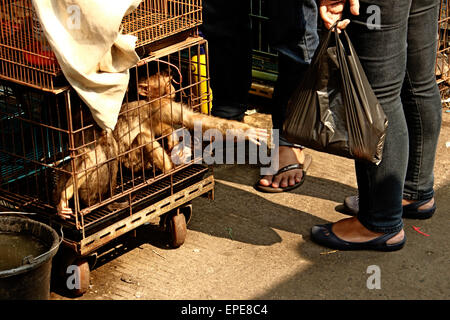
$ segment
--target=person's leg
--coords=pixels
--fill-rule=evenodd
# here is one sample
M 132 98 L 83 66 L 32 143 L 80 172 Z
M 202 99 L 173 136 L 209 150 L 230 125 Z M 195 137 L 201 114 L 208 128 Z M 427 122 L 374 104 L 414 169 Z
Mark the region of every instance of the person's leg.
M 405 179 L 408 160 L 409 145 L 408 131 L 401 98 L 401 93 L 406 73 L 406 68 L 408 41 L 408 28 L 410 11 L 412 0 L 406 0 L 391 2 L 376 0 L 362 0 L 361 4 L 360 15 L 349 27 L 354 45 L 374 91 L 387 116 L 389 122 L 386 137 L 383 153 L 383 159 L 379 166 L 356 162 L 355 166 L 357 174 L 359 197 L 359 211 L 357 219 L 365 229 L 378 233 L 386 233 L 399 231 L 403 228 L 402 215 L 402 206 L 403 186 Z M 366 23 L 370 17 L 367 8 L 372 5 L 376 5 L 380 9 L 380 28 L 369 29 Z M 335 227 L 341 235 L 352 233 L 355 237 L 362 228 L 350 228 L 344 222 Z
M 368 241 L 380 234 L 394 232 L 401 229 L 402 197 L 430 199 L 433 195 L 433 170 L 437 139 L 439 134 L 441 119 L 441 105 L 435 81 L 434 68 L 436 52 L 437 20 L 437 12 L 438 0 L 395 1 L 395 7 L 388 10 L 401 18 L 392 25 L 384 20 L 381 23 L 382 27 L 397 26 L 403 31 L 404 19 L 404 11 L 401 7 L 410 5 L 407 17 L 407 29 L 398 34 L 396 38 L 400 47 L 383 47 L 379 42 L 372 43 L 372 49 L 362 44 L 357 51 L 361 56 L 369 79 L 388 117 L 389 127 L 382 161 L 379 167 L 372 167 L 358 163 L 357 168 L 358 185 L 360 196 L 360 210 L 357 217 L 341 220 L 333 225 L 335 234 L 341 239 L 349 241 Z M 386 107 L 398 105 L 398 77 L 385 77 L 390 73 L 381 68 L 378 75 L 374 72 L 376 64 L 376 55 L 370 56 L 368 52 L 383 49 L 387 52 L 404 54 L 404 50 L 394 50 L 404 48 L 404 35 L 406 35 L 407 51 L 407 64 L 405 59 L 405 70 L 401 104 L 404 109 L 404 120 L 394 114 L 398 112 Z M 387 241 L 391 243 L 400 242 L 405 235 L 402 229 L 396 236 Z M 389 32 L 384 32 L 383 37 L 384 43 L 394 45 L 395 38 L 390 39 Z M 356 27 L 355 34 L 367 37 L 360 28 Z M 397 127 L 407 123 L 407 132 Z M 370 4 L 384 5 L 376 1 L 370 1 Z M 382 6 L 381 17 L 385 17 Z M 377 36 L 371 36 L 372 42 Z M 361 39 L 356 36 L 355 42 Z M 406 141 L 402 136 L 408 137 Z M 391 88 L 386 91 L 382 89 Z
M 279 169 L 294 163 L 303 163 L 305 158 L 301 146 L 290 143 L 283 137 L 281 130 L 285 116 L 287 104 L 294 90 L 303 79 L 319 43 L 319 38 L 317 29 L 318 11 L 316 0 L 290 0 L 286 2 L 272 2 L 271 25 L 274 30 L 271 35 L 273 45 L 279 53 L 278 62 L 278 78 L 274 88 L 272 114 L 273 130 L 280 130 L 279 153 Z M 291 186 L 301 181 L 303 174 L 302 169 L 295 169 L 275 176 L 269 175 L 263 177 L 258 183 L 263 186 L 270 186 L 274 188 Z
M 278 71 L 279 75 L 274 89 L 272 114 L 273 130 L 281 130 L 287 103 L 293 91 L 298 83 L 297 79 L 304 73 L 308 66 L 295 61 L 281 53 L 279 54 Z M 300 163 L 304 163 L 304 154 L 299 146 L 292 145 L 280 135 L 279 148 L 279 169 L 291 164 Z M 263 177 L 259 182 L 261 186 L 270 186 L 274 188 L 291 186 L 301 181 L 303 173 L 302 169 L 295 169 L 276 176 L 268 175 Z
M 407 36 L 409 15 L 412 0 L 387 1 L 379 0 L 360 0 L 360 15 L 352 18 L 352 22 L 348 28 L 352 42 L 360 59 L 368 79 L 388 119 L 389 124 L 387 129 L 382 161 L 378 166 L 359 161 L 355 162 L 359 195 L 359 211 L 358 216 L 354 218 L 344 219 L 333 224 L 332 230 L 338 238 L 352 242 L 363 242 L 372 240 L 383 234 L 398 234 L 387 241 L 390 243 L 400 242 L 404 237 L 402 214 L 402 198 L 408 160 L 408 131 L 401 98 L 401 91 L 406 71 L 406 62 L 408 42 Z M 374 12 L 367 7 L 375 5 L 380 11 L 380 28 L 369 28 L 367 24 Z M 320 235 L 316 228 L 316 234 Z
M 437 144 L 441 125 L 442 109 L 440 95 L 435 76 L 435 60 L 437 48 L 437 26 L 439 6 L 439 0 L 421 0 L 412 2 L 408 31 L 408 45 L 407 70 L 402 95 L 402 100 L 408 128 L 409 140 L 409 151 L 408 165 L 403 195 L 404 203 L 433 199 L 421 208 L 424 209 L 434 204 L 433 196 L 434 177 L 433 173 Z
M 248 96 L 248 92 L 251 86 L 252 67 L 250 17 L 249 19 L 250 5 L 250 0 L 234 0 L 230 1 L 214 0 L 205 0 L 203 4 L 203 24 L 201 29 L 208 42 L 210 65 L 210 83 L 213 96 L 213 105 L 211 113 L 215 116 L 235 120 L 242 120 L 247 109 Z
M 437 144 L 441 123 L 441 107 L 440 96 L 435 77 L 435 61 L 437 46 L 437 27 L 439 0 L 420 0 L 412 2 L 408 26 L 407 68 L 401 94 L 401 98 L 407 123 L 409 140 L 409 152 L 408 163 L 402 201 L 403 207 L 403 217 L 412 218 L 429 218 L 434 213 L 435 205 L 433 197 L 433 187 L 434 181 L 433 170 Z M 358 198 L 354 196 L 345 198 L 345 205 L 351 214 L 356 214 L 359 210 Z

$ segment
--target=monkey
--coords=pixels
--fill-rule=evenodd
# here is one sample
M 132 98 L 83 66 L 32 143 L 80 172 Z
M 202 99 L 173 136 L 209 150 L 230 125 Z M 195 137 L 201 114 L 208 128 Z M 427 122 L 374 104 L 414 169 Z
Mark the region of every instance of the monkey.
M 169 133 L 174 131 L 173 125 L 181 125 L 189 129 L 194 129 L 194 125 L 197 121 L 201 122 L 202 130 L 216 129 L 223 134 L 233 133 L 237 136 L 245 132 L 248 134 L 245 138 L 260 145 L 260 140 L 266 139 L 268 135 L 266 130 L 255 128 L 245 123 L 233 120 L 229 120 L 195 112 L 183 103 L 174 101 L 175 89 L 171 83 L 171 77 L 164 72 L 148 77 L 140 78 L 138 82 L 138 94 L 148 99 L 130 102 L 123 105 L 114 132 L 118 139 L 119 153 L 127 152 L 126 156 L 122 157 L 121 162 L 125 167 L 136 172 L 143 169 L 147 169 L 153 165 L 164 173 L 172 170 L 174 166 L 168 153 L 160 144 L 155 137 L 169 134 L 167 143 L 169 152 L 178 142 Z M 143 146 L 142 152 L 136 147 Z
M 168 153 L 178 143 L 171 133 L 175 130 L 174 125 L 182 126 L 193 130 L 195 121 L 202 121 L 202 130 L 217 129 L 225 135 L 228 131 L 233 131 L 238 135 L 244 132 L 249 133 L 245 138 L 258 144 L 268 136 L 265 130 L 252 127 L 242 122 L 219 118 L 195 112 L 182 102 L 175 102 L 175 89 L 171 82 L 171 77 L 165 73 L 160 73 L 148 77 L 140 78 L 138 82 L 138 94 L 145 99 L 123 103 L 114 130 L 101 130 L 95 126 L 85 131 L 84 144 L 79 132 L 75 137 L 75 146 L 84 146 L 75 150 L 77 155 L 73 159 L 74 171 L 69 163 L 64 166 L 65 171 L 74 172 L 77 176 L 77 188 L 80 201 L 88 206 L 98 203 L 108 192 L 113 196 L 116 185 L 119 164 L 131 171 L 137 173 L 141 170 L 147 170 L 154 167 L 164 173 L 171 171 L 175 167 Z M 63 218 L 70 218 L 73 214 L 73 210 L 68 206 L 68 201 L 74 197 L 75 189 L 73 177 L 65 175 L 62 179 L 58 179 L 54 193 L 54 200 L 57 205 L 57 213 Z M 167 150 L 160 145 L 158 137 L 167 136 Z M 117 206 L 128 205 L 128 203 Z
M 54 204 L 56 203 L 57 214 L 64 219 L 70 218 L 73 214 L 73 210 L 69 206 L 68 201 L 74 196 L 76 183 L 78 195 L 81 202 L 88 206 L 98 203 L 102 198 L 104 199 L 108 193 L 112 195 L 116 186 L 118 167 L 118 146 L 117 141 L 113 134 L 112 130 L 102 130 L 95 127 L 85 130 L 83 140 L 81 132 L 74 135 L 75 146 L 82 146 L 76 150 L 77 155 L 68 163 L 63 166 L 64 171 L 72 172 L 72 174 L 59 175 L 53 193 Z M 76 182 L 74 180 L 74 175 L 76 175 Z

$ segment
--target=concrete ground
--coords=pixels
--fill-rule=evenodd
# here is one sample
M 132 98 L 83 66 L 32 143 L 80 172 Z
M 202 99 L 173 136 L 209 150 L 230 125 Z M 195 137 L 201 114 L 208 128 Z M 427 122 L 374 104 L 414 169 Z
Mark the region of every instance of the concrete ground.
M 75 299 L 121 299 L 125 300 L 142 299 L 318 299 L 450 299 L 450 243 L 448 239 L 450 202 L 450 115 L 444 108 L 442 129 L 438 146 L 435 174 L 436 200 L 438 209 L 432 220 L 404 220 L 407 239 L 406 247 L 397 252 L 387 253 L 365 251 L 357 252 L 332 251 L 310 241 L 310 229 L 313 225 L 336 221 L 346 216 L 337 211 L 345 196 L 357 193 L 353 160 L 307 150 L 314 158 L 304 185 L 289 193 L 265 194 L 255 191 L 252 186 L 259 176 L 259 168 L 249 165 L 222 165 L 214 167 L 216 185 L 214 202 L 202 197 L 193 201 L 194 210 L 185 244 L 177 249 L 168 249 L 164 234 L 148 227 L 139 229 L 136 238 L 122 242 L 91 271 L 91 283 L 89 291 L 83 296 Z M 379 266 L 381 289 L 367 289 L 368 266 Z M 52 292 L 51 296 L 53 300 L 72 299 L 57 292 Z M 412 227 L 417 227 L 429 236 L 417 232 Z

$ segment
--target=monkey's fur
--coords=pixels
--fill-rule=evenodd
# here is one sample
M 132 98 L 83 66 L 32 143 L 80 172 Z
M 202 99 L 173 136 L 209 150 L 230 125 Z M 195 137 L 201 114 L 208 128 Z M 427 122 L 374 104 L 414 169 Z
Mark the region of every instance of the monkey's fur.
M 172 150 L 177 142 L 170 133 L 175 130 L 172 125 L 182 125 L 188 129 L 194 129 L 194 123 L 200 122 L 202 130 L 216 129 L 223 134 L 231 133 L 237 135 L 248 134 L 245 138 L 255 142 L 267 136 L 265 130 L 257 129 L 238 121 L 223 119 L 195 112 L 182 103 L 174 101 L 175 88 L 171 84 L 171 77 L 165 73 L 147 78 L 141 79 L 138 84 L 138 91 L 141 96 L 148 97 L 150 101 L 144 100 L 136 101 L 123 105 L 116 127 L 114 131 L 119 140 L 119 152 L 122 153 L 145 144 L 143 152 L 146 162 L 142 163 L 142 152 L 138 149 L 130 152 L 120 160 L 124 166 L 137 172 L 145 165 L 145 169 L 152 165 L 165 173 L 175 167 L 166 151 L 154 137 L 168 134 L 168 151 Z
M 75 172 L 77 177 L 76 181 L 78 196 L 82 203 L 88 206 L 92 205 L 107 197 L 108 193 L 112 196 L 116 185 L 118 166 L 118 146 L 117 141 L 113 136 L 113 132 L 96 128 L 90 128 L 84 132 L 84 142 L 81 137 L 81 133 L 75 134 L 75 146 L 84 146 L 76 150 L 77 156 L 69 163 L 64 165 L 63 169 L 70 172 Z M 68 201 L 74 196 L 75 188 L 75 182 L 72 175 L 66 174 L 62 176 L 60 174 L 53 192 L 54 200 L 57 205 L 57 211 L 60 216 L 64 218 L 68 218 L 74 213 L 69 206 Z M 74 166 L 72 169 L 72 162 Z
M 123 103 L 116 126 L 113 132 L 97 132 L 97 143 L 82 148 L 77 152 L 81 155 L 74 160 L 78 175 L 78 194 L 82 203 L 89 205 L 99 201 L 101 196 L 113 191 L 116 183 L 119 162 L 126 168 L 136 173 L 155 167 L 165 173 L 173 169 L 174 165 L 168 153 L 161 145 L 156 137 L 167 136 L 167 150 L 172 150 L 177 143 L 171 134 L 175 130 L 173 125 L 180 125 L 193 130 L 195 121 L 201 121 L 202 130 L 217 129 L 223 134 L 230 132 L 239 135 L 253 128 L 253 133 L 244 137 L 257 143 L 259 139 L 263 139 L 268 136 L 264 130 L 254 128 L 241 122 L 218 118 L 195 112 L 182 103 L 175 101 L 175 89 L 171 83 L 171 77 L 165 73 L 138 80 L 138 94 L 148 99 Z M 57 204 L 58 213 L 63 217 L 67 217 L 73 213 L 67 202 L 73 197 L 74 189 L 73 179 L 69 178 L 63 183 L 59 183 L 55 191 L 58 198 Z M 83 173 L 83 168 L 92 168 Z

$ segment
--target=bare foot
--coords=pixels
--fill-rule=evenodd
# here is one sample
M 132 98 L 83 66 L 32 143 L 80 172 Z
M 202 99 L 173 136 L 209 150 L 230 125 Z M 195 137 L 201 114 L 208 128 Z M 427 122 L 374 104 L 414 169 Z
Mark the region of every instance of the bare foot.
M 259 182 L 259 184 L 266 187 L 270 186 L 273 188 L 293 186 L 295 184 L 300 182 L 304 172 L 300 169 L 295 169 L 280 174 L 275 177 L 271 175 L 264 176 Z M 284 146 L 279 146 L 279 169 L 291 164 L 303 163 L 305 159 L 305 156 L 301 149 L 292 147 Z
M 359 221 L 356 217 L 350 217 L 339 221 L 333 224 L 332 229 L 336 236 L 341 239 L 350 242 L 366 242 L 374 239 L 384 234 L 371 231 L 364 227 Z M 393 244 L 398 243 L 404 239 L 404 230 L 402 229 L 399 233 L 390 239 L 385 243 L 389 244 Z

